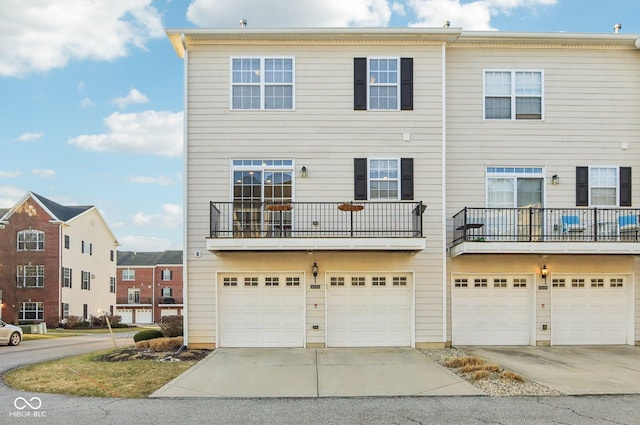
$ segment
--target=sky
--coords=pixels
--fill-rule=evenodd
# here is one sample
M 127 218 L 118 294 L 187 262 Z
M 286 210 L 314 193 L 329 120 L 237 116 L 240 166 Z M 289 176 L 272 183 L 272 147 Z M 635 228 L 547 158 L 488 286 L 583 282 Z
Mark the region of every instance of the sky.
M 238 28 L 241 17 L 247 20 L 250 28 L 305 27 L 440 27 L 446 21 L 463 30 L 481 30 L 545 32 L 613 33 L 614 24 L 620 23 L 624 34 L 640 34 L 640 0 L 148 0 L 0 0 L 0 203 L 0 208 L 10 208 L 30 190 L 64 205 L 96 205 L 120 244 L 119 250 L 152 251 L 183 249 L 183 64 L 172 49 L 164 29 L 189 28 Z

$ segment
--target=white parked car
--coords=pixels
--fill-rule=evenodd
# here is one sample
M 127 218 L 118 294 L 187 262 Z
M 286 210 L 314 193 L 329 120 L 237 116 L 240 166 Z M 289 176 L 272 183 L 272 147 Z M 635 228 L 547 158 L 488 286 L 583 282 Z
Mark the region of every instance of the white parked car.
M 22 341 L 23 332 L 21 328 L 12 324 L 8 324 L 0 320 L 0 343 L 6 343 L 7 345 L 14 346 L 18 345 Z

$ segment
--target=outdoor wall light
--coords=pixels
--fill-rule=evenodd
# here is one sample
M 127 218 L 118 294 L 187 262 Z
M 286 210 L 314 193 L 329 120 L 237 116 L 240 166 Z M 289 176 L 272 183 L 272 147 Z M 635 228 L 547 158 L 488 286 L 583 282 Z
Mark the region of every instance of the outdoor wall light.
M 546 279 L 548 274 L 548 269 L 546 265 L 546 264 L 542 266 L 541 271 L 541 275 L 542 277 L 545 281 L 546 283 Z
M 307 178 L 308 176 L 308 171 L 306 167 L 307 166 L 302 166 L 301 171 L 301 177 L 303 178 Z
M 556 174 L 555 173 L 552 177 L 551 184 L 554 185 L 558 185 L 559 183 L 559 176 Z
M 314 263 L 311 270 L 314 278 L 314 283 L 316 283 L 316 279 L 318 274 L 318 267 L 316 262 L 314 262 Z

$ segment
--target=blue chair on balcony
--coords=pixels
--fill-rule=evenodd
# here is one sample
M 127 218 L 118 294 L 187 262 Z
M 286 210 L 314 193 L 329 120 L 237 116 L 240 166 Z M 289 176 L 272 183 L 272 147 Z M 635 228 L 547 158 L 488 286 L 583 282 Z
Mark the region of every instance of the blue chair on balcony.
M 561 217 L 562 223 L 562 233 L 565 234 L 585 232 L 586 226 L 580 221 L 580 217 L 577 215 L 564 215 Z
M 639 229 L 638 220 L 638 216 L 634 214 L 633 215 L 629 214 L 630 215 L 622 215 L 618 217 L 618 230 L 621 238 L 625 236 L 628 238 L 632 235 L 634 240 L 638 240 L 638 233 Z

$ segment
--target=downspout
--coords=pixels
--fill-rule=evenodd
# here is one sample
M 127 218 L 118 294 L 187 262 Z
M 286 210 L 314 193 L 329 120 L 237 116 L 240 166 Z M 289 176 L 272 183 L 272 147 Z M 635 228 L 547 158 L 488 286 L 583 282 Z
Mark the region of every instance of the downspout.
M 156 271 L 157 265 L 153 265 L 152 280 L 152 323 L 156 323 L 155 318 L 156 301 L 155 292 L 155 288 L 156 284 L 155 283 Z
M 182 309 L 183 323 L 184 345 L 189 346 L 189 324 L 188 313 L 189 307 L 187 277 L 188 249 L 188 231 L 187 226 L 188 206 L 187 199 L 188 195 L 187 191 L 188 187 L 187 183 L 188 179 L 187 160 L 188 122 L 188 46 L 184 33 L 181 33 L 181 41 L 183 48 L 184 72 L 183 91 L 184 104 L 183 109 L 183 168 L 184 172 L 183 179 L 183 305 Z
M 58 291 L 59 293 L 57 310 L 58 308 L 58 322 L 63 319 L 62 317 L 63 313 L 62 308 L 62 278 L 63 280 L 62 273 L 63 275 L 62 268 L 63 244 L 63 231 L 62 233 L 63 224 L 61 221 L 59 225 L 59 229 L 58 252 L 59 252 L 58 259 Z
M 446 79 L 447 75 L 446 60 L 446 42 L 443 42 L 442 47 L 441 61 L 442 89 L 441 99 L 442 127 L 441 132 L 442 136 L 441 151 L 441 156 L 442 160 L 441 167 L 441 187 L 442 209 L 442 273 L 443 303 L 442 307 L 443 317 L 443 341 L 446 346 L 447 340 L 447 242 L 446 238 L 447 234 L 447 210 L 446 171 L 447 135 L 447 122 L 446 118 L 447 112 L 447 102 Z

